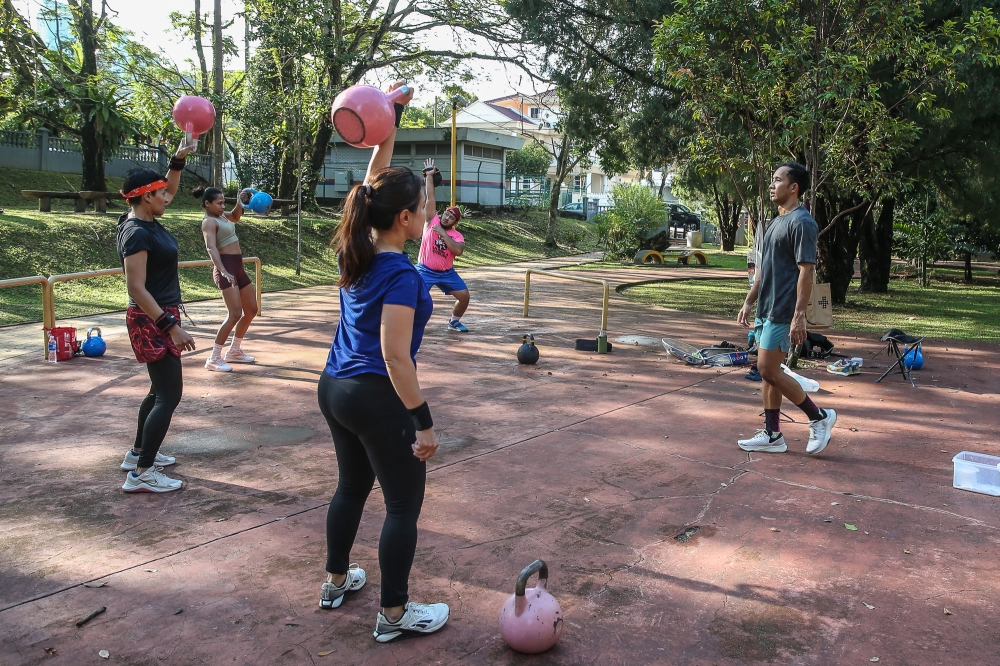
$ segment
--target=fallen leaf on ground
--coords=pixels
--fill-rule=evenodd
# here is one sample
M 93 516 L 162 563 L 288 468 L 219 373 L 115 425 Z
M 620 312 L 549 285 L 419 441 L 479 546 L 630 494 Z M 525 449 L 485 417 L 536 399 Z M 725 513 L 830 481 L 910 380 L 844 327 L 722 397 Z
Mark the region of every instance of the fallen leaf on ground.
M 156 569 L 149 568 L 151 569 L 146 569 L 143 571 L 147 572 L 151 572 L 151 573 L 159 571 Z
M 864 606 L 870 610 L 872 610 L 876 608 L 872 605 L 871 605 L 866 602 L 862 602 Z
M 845 523 L 845 528 L 852 531 L 857 531 L 858 528 L 854 525 Z
M 905 549 L 903 550 L 904 554 L 909 554 L 912 552 L 909 550 Z
M 879 662 L 879 657 L 872 657 L 870 660 L 870 662 Z
M 950 615 L 952 614 L 946 607 L 944 610 L 944 614 L 946 615 Z
M 839 505 L 839 503 L 837 502 L 831 502 L 831 505 Z
M 183 611 L 183 609 L 179 609 L 175 611 L 174 611 L 173 615 L 177 615 L 182 613 Z
M 107 581 L 101 581 L 97 582 L 92 582 L 84 583 L 84 587 L 91 588 L 99 588 L 107 585 Z
M 110 658 L 110 654 L 108 650 L 100 650 L 99 652 L 99 656 L 104 659 L 108 659 Z
M 49 648 L 44 648 L 44 651 L 49 654 L 56 654 L 57 652 L 56 648 L 48 647 Z
M 775 532 L 780 532 L 780 529 L 779 529 L 775 527 L 771 527 L 770 530 L 770 531 Z
M 832 519 L 824 519 L 824 522 L 827 523 L 831 523 L 832 521 Z
M 318 656 L 327 656 L 336 651 L 334 650 L 330 650 L 326 651 L 318 652 Z

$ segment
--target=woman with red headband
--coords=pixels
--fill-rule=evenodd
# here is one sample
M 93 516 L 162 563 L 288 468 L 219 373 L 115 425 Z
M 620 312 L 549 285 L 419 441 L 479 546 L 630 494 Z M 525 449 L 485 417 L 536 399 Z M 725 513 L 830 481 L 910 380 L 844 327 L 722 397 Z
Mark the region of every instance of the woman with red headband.
M 182 394 L 181 350 L 195 350 L 195 341 L 181 326 L 179 308 L 181 297 L 178 276 L 178 246 L 176 238 L 157 221 L 177 191 L 187 155 L 193 148 L 182 145 L 170 162 L 167 177 L 147 168 L 135 168 L 126 173 L 122 193 L 131 208 L 119 218 L 116 235 L 117 250 L 125 272 L 129 300 L 126 321 L 133 352 L 140 363 L 145 363 L 152 386 L 139 407 L 137 432 L 132 449 L 127 452 L 121 468 L 128 471 L 123 488 L 125 492 L 168 492 L 181 489 L 183 482 L 163 475 L 162 468 L 175 463 L 175 458 L 160 454 L 159 449 Z
M 417 268 L 428 290 L 437 285 L 445 295 L 452 295 L 456 300 L 448 327 L 450 331 L 466 333 L 469 329 L 461 323 L 461 318 L 468 308 L 470 300 L 470 293 L 466 284 L 454 269 L 454 259 L 464 253 L 465 246 L 464 237 L 456 228 L 461 216 L 461 210 L 456 206 L 448 207 L 440 218 L 436 212 L 434 189 L 438 181 L 434 177 L 437 170 L 432 159 L 426 159 L 423 172 L 424 172 L 426 191 L 426 213 L 428 221 L 424 226 L 418 258 Z

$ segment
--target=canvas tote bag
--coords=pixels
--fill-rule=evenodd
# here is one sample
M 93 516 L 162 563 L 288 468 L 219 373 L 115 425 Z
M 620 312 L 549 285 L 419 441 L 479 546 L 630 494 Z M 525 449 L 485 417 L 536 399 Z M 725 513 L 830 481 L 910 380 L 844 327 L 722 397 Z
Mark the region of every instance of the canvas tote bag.
M 807 307 L 806 318 L 808 329 L 812 329 L 829 328 L 833 326 L 832 303 L 831 291 L 829 283 L 816 283 L 814 282 Z

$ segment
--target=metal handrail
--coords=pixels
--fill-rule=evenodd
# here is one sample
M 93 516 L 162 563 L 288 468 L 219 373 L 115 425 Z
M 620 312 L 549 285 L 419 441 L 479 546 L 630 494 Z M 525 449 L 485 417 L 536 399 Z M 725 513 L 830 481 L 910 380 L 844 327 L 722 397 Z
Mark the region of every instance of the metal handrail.
M 43 289 L 43 324 L 45 328 L 53 328 L 56 321 L 54 295 L 54 285 L 57 283 L 98 277 L 124 274 L 123 268 L 113 268 L 82 272 L 56 275 L 46 278 L 37 278 L 46 285 Z M 257 257 L 243 257 L 243 263 L 255 263 L 255 271 L 256 281 L 255 285 L 258 314 L 262 314 L 262 261 Z M 178 268 L 201 267 L 213 266 L 214 262 L 209 259 L 178 262 Z M 31 280 L 35 278 L 21 278 L 0 282 L 0 287 L 16 285 L 5 285 L 4 282 L 14 282 L 18 280 Z M 47 349 L 47 337 L 45 341 Z
M 606 280 L 594 278 L 588 278 L 559 272 L 536 269 L 527 269 L 525 275 L 525 283 L 523 316 L 528 318 L 529 314 L 530 284 L 530 277 L 533 273 L 539 275 L 601 285 L 603 286 L 603 297 L 601 327 L 601 336 L 606 335 L 610 292 L 610 283 Z
M 38 284 L 42 284 L 43 315 L 43 343 L 47 350 L 47 336 L 44 331 L 45 329 L 54 327 L 54 319 L 49 319 L 49 313 L 54 312 L 53 305 L 53 294 L 52 287 L 48 280 L 41 276 L 24 277 L 0 280 L 0 288 L 23 286 Z

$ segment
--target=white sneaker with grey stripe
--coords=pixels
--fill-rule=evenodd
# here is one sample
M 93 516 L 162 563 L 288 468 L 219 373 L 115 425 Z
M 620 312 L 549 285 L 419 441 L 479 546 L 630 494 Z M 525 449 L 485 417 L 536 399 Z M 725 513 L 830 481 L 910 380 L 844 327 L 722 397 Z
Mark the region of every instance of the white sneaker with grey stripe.
M 346 578 L 343 584 L 339 586 L 329 582 L 323 583 L 321 590 L 321 597 L 319 603 L 320 609 L 331 609 L 339 607 L 347 594 L 361 589 L 366 584 L 366 574 L 364 570 L 360 568 L 358 564 L 351 563 L 347 572 Z
M 377 623 L 374 635 L 376 642 L 387 643 L 400 638 L 433 633 L 440 629 L 448 621 L 450 614 L 449 606 L 443 603 L 429 604 L 411 603 L 406 604 L 402 617 L 396 622 L 390 622 L 380 611 L 377 617 Z

